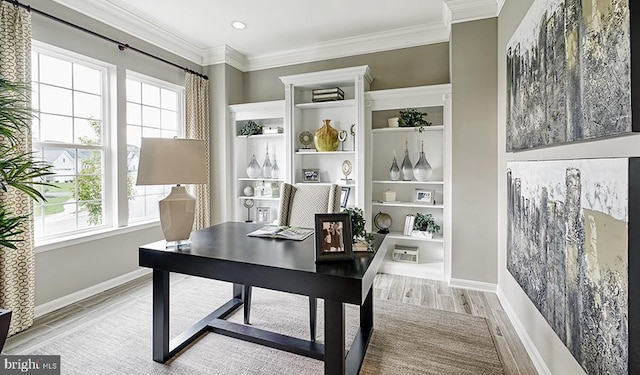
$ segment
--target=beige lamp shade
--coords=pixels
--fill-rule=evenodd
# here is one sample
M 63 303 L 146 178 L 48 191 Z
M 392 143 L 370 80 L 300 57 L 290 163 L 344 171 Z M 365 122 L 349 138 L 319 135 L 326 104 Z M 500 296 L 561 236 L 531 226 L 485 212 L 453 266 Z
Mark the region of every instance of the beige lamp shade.
M 142 138 L 138 168 L 137 185 L 195 184 L 207 183 L 206 158 L 204 141 L 189 139 L 155 138 Z

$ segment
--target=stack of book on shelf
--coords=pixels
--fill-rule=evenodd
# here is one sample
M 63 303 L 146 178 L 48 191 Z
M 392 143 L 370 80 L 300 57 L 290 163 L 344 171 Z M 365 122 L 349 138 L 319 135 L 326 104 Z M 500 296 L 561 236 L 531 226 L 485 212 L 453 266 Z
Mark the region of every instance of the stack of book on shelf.
M 405 219 L 405 223 L 403 231 L 403 235 L 407 236 L 411 236 L 412 234 L 415 221 L 415 216 L 410 214 L 408 215 L 407 215 Z
M 320 102 L 329 101 L 344 100 L 344 94 L 343 90 L 338 87 L 334 88 L 322 89 L 317 89 L 312 91 L 312 102 Z

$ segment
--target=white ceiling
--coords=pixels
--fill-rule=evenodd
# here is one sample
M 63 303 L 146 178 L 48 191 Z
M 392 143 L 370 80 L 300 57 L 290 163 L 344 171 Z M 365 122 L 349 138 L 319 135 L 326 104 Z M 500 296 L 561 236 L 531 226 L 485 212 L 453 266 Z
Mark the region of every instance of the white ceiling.
M 226 62 L 242 70 L 253 70 L 276 66 L 421 45 L 448 40 L 450 22 L 496 16 L 499 0 L 397 0 L 393 1 L 367 0 L 155 0 L 55 0 L 55 1 L 184 57 L 202 65 Z M 242 30 L 232 29 L 231 22 L 237 20 L 246 23 L 248 28 Z

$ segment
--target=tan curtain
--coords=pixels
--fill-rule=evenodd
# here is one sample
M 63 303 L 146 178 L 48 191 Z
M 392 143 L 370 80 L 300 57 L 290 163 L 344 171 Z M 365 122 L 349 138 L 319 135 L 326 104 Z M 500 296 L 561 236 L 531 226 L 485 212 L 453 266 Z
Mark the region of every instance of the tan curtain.
M 193 139 L 204 140 L 206 149 L 207 161 L 207 180 L 210 181 L 210 140 L 209 136 L 210 132 L 209 101 L 209 81 L 197 75 L 188 72 L 186 73 L 185 92 L 186 121 L 186 138 Z M 210 191 L 209 184 L 189 185 L 189 192 L 196 197 L 196 208 L 194 226 L 194 230 L 205 228 L 210 226 Z
M 9 333 L 13 334 L 29 327 L 33 324 L 35 300 L 35 268 L 33 244 L 33 203 L 31 199 L 11 188 L 8 193 L 0 195 L 0 200 L 11 209 L 13 214 L 31 214 L 31 219 L 26 221 L 22 228 L 24 232 L 19 236 L 23 241 L 17 243 L 18 249 L 14 250 L 6 248 L 0 246 L 0 308 L 13 310 L 12 320 Z M 9 81 L 29 84 L 31 80 L 31 17 L 28 11 L 6 2 L 0 2 L 0 76 Z M 25 130 L 21 146 L 23 151 L 32 151 L 31 134 Z

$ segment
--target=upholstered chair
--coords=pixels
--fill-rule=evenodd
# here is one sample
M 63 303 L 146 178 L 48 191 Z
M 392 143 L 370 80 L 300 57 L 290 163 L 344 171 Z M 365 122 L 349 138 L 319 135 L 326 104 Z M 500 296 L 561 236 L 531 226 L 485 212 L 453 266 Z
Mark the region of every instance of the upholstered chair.
M 280 201 L 278 225 L 308 228 L 314 228 L 315 224 L 315 213 L 336 213 L 340 212 L 340 206 L 341 188 L 335 184 L 328 185 L 314 184 L 307 184 L 293 185 L 286 183 L 282 183 L 280 191 Z M 316 322 L 317 298 L 309 296 L 311 341 L 315 341 L 316 337 Z M 244 320 L 245 324 L 249 324 L 250 317 L 251 285 L 245 285 L 244 290 L 245 299 L 244 308 Z

